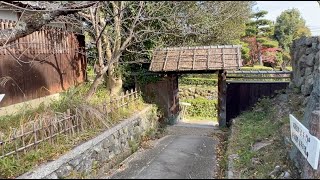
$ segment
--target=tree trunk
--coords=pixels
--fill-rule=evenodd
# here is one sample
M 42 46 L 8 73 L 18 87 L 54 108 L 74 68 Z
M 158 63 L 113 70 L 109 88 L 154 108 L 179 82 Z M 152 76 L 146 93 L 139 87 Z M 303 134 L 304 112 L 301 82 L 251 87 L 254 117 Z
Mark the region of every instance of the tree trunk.
M 258 56 L 259 64 L 262 65 L 263 65 L 261 54 L 260 48 L 258 48 Z
M 263 65 L 261 54 L 261 50 L 259 46 L 259 44 L 257 40 L 257 36 L 256 34 L 255 43 L 256 41 L 257 53 L 257 58 L 259 62 L 260 65 Z
M 103 78 L 103 74 L 97 74 L 92 84 L 93 85 L 91 85 L 89 90 L 85 96 L 85 99 L 86 101 L 89 100 L 96 91 L 97 87 L 100 85 Z
M 110 96 L 113 96 L 118 95 L 122 88 L 122 79 L 120 74 L 118 77 L 117 77 L 114 71 L 116 66 L 112 65 L 110 65 L 108 72 L 107 81 L 106 79 L 108 89 L 110 93 Z

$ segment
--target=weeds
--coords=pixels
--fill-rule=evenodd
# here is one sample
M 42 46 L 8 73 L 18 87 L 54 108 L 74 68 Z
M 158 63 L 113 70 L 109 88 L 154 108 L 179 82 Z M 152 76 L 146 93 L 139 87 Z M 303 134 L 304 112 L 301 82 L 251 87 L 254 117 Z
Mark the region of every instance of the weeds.
M 284 166 L 285 164 L 287 154 L 284 145 L 282 138 L 281 126 L 288 121 L 285 116 L 281 117 L 277 114 L 280 108 L 276 102 L 270 99 L 261 99 L 252 110 L 244 112 L 240 116 L 236 118 L 236 122 L 233 126 L 234 131 L 231 138 L 229 139 L 227 155 L 235 154 L 239 154 L 239 159 L 235 161 L 235 168 L 240 176 L 237 178 L 268 178 L 268 174 L 273 170 L 276 165 Z M 272 144 L 263 148 L 258 151 L 252 151 L 252 148 L 255 142 L 266 141 L 272 142 Z M 259 159 L 260 163 L 253 163 L 253 158 Z

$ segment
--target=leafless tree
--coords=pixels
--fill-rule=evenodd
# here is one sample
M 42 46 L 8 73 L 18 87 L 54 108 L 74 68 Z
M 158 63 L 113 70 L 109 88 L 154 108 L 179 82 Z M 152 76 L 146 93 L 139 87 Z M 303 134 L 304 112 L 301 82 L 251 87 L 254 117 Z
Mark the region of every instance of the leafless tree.
M 167 11 L 172 11 L 173 9 L 168 7 L 173 5 L 172 3 L 162 2 L 127 1 L 105 1 L 93 6 L 87 11 L 78 13 L 86 20 L 88 27 L 87 31 L 96 46 L 98 54 L 97 60 L 95 64 L 96 76 L 92 85 L 87 95 L 88 100 L 94 93 L 99 84 L 101 83 L 106 72 L 108 76 L 108 85 L 111 95 L 116 95 L 122 85 L 121 75 L 115 73 L 116 68 L 118 65 L 121 55 L 128 47 L 134 43 L 142 42 L 146 38 L 159 35 L 159 33 L 168 33 L 171 31 L 167 27 L 166 23 L 171 23 L 163 21 L 164 19 L 169 18 L 168 15 L 172 15 L 174 12 L 168 12 L 168 14 L 163 14 Z M 152 23 L 159 23 L 159 27 L 157 28 L 152 27 Z
M 124 51 L 129 51 L 128 47 L 138 44 L 146 40 L 161 36 L 168 42 L 173 41 L 176 37 L 181 39 L 192 40 L 188 37 L 200 37 L 206 41 L 209 34 L 217 39 L 222 33 L 227 34 L 220 29 L 224 23 L 230 23 L 230 21 L 240 21 L 240 17 L 246 18 L 245 12 L 249 6 L 245 4 L 240 7 L 243 2 L 220 2 L 216 1 L 203 4 L 199 2 L 180 2 L 176 1 L 168 2 L 128 1 L 105 1 L 90 7 L 88 11 L 83 11 L 78 13 L 85 19 L 88 26 L 87 32 L 90 34 L 98 52 L 98 57 L 95 64 L 97 74 L 86 98 L 90 98 L 102 80 L 104 75 L 107 73 L 108 79 L 108 86 L 112 95 L 117 93 L 122 84 L 121 76 L 115 73 L 116 68 Z M 215 32 L 219 30 L 220 34 Z M 237 33 L 228 33 L 232 35 Z

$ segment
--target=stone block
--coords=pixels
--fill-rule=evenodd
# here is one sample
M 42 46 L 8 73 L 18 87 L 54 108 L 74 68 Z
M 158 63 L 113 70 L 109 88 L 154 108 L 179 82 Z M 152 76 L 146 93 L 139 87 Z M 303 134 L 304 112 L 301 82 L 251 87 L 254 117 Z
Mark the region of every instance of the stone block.
M 104 162 L 109 159 L 109 149 L 105 149 L 101 151 L 100 152 L 97 157 L 96 160 L 100 162 Z
M 46 179 L 59 179 L 56 173 L 54 172 L 49 175 L 43 178 Z
M 319 140 L 320 138 L 320 110 L 315 110 L 317 111 L 312 111 L 311 115 L 311 119 L 309 123 L 310 127 L 310 134 L 318 138 Z
M 312 53 L 313 52 L 312 48 L 307 48 L 305 54 L 308 55 Z
M 109 139 L 105 139 L 102 143 L 102 147 L 105 149 L 106 149 L 110 147 L 114 140 L 112 138 L 111 142 Z
M 72 166 L 68 165 L 63 165 L 65 166 L 61 166 L 56 172 L 57 177 L 60 179 L 64 178 L 70 175 L 71 171 L 73 170 Z
M 308 55 L 306 59 L 306 65 L 309 66 L 309 67 L 314 65 L 315 56 L 316 55 L 312 53 Z
M 310 75 L 306 77 L 305 83 L 301 86 L 301 90 L 302 94 L 306 96 L 306 95 L 310 95 L 312 91 L 313 87 L 314 79 L 313 81 L 313 77 L 314 76 Z
M 84 158 L 84 154 L 82 154 L 78 156 L 69 162 L 69 164 L 73 167 L 75 167 L 81 163 L 85 157 Z
M 304 76 L 308 76 L 312 74 L 313 68 L 311 67 L 307 67 L 305 70 Z
M 312 41 L 313 43 L 312 38 L 306 38 L 305 41 L 305 45 L 309 46 L 312 45 Z
M 315 43 L 312 43 L 312 48 L 313 50 L 317 50 L 317 43 L 313 42 Z

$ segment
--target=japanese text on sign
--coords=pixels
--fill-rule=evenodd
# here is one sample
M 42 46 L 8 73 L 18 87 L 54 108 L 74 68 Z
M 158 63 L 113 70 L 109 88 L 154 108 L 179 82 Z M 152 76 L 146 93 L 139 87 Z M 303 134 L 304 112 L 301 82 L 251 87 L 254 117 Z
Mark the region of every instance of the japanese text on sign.
M 317 169 L 318 165 L 320 148 L 320 140 L 310 134 L 308 129 L 302 124 L 292 115 L 291 114 L 289 115 L 290 119 L 291 139 L 303 155 L 314 169 Z

